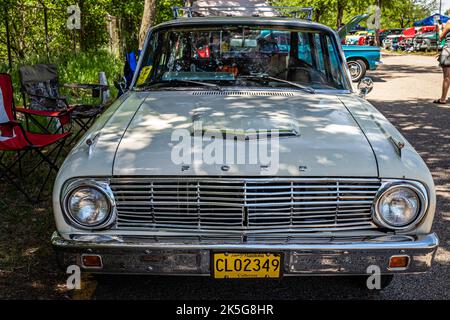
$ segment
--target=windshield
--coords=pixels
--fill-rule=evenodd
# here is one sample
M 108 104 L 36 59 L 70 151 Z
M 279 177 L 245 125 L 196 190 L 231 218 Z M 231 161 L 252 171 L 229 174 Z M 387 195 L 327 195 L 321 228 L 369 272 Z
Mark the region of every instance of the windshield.
M 142 89 L 172 85 L 177 87 L 190 86 L 200 86 L 200 80 L 204 84 L 213 84 L 217 86 L 256 86 L 300 88 L 304 86 L 315 90 L 322 89 L 331 89 L 348 90 L 348 85 L 335 39 L 332 35 L 318 30 L 295 30 L 269 27 L 233 26 L 197 28 L 172 28 L 153 32 L 146 48 L 135 86 Z

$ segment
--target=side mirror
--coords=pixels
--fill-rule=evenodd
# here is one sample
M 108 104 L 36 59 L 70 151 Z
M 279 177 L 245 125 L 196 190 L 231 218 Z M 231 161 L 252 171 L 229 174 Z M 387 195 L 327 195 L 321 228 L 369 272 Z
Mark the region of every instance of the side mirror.
M 368 77 L 364 77 L 359 83 L 358 86 L 359 96 L 363 98 L 364 98 L 373 90 L 374 84 L 373 80 L 372 79 Z

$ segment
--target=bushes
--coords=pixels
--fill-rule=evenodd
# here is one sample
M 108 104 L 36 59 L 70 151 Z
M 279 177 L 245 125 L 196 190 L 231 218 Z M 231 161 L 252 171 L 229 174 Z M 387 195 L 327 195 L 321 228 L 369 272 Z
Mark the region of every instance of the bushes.
M 51 57 L 50 63 L 56 64 L 58 68 L 61 84 L 68 83 L 98 83 L 98 73 L 102 71 L 105 72 L 111 89 L 111 96 L 114 97 L 117 95 L 117 91 L 113 84 L 116 79 L 123 73 L 123 69 L 124 63 L 119 59 L 105 50 L 98 50 L 100 51 L 77 53 L 76 55 L 71 52 L 58 54 Z M 9 72 L 7 63 L 0 63 L 0 72 L 7 72 L 12 74 L 15 92 L 15 100 L 17 105 L 22 105 L 22 100 L 20 90 L 19 74 L 18 72 L 20 65 L 43 63 L 48 63 L 46 57 L 38 56 L 28 57 L 23 63 L 14 63 L 12 72 Z

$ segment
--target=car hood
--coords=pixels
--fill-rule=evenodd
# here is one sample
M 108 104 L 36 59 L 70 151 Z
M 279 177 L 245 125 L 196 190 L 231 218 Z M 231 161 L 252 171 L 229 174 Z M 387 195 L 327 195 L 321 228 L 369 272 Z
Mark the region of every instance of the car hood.
M 373 150 L 361 129 L 339 98 L 333 95 L 310 94 L 302 92 L 283 92 L 278 90 L 265 92 L 257 91 L 242 92 L 198 91 L 167 91 L 150 93 L 137 110 L 122 138 L 116 153 L 112 173 L 117 176 L 147 175 L 214 176 L 220 175 L 243 176 L 257 176 L 266 174 L 272 176 L 347 177 L 378 177 L 378 170 Z M 278 130 L 281 136 L 277 140 L 276 136 L 265 138 L 261 136 L 264 130 Z M 218 150 L 229 148 L 222 152 L 228 156 L 232 153 L 236 156 L 231 159 L 223 159 Z M 266 150 L 254 152 L 256 156 L 253 161 L 248 159 L 249 150 Z M 216 136 L 215 141 L 199 133 L 212 132 Z M 208 158 L 202 159 L 198 155 L 202 147 Z M 225 134 L 236 135 L 237 139 L 227 137 L 225 140 Z M 247 160 L 237 157 L 245 153 Z M 198 138 L 193 138 L 193 132 L 197 132 Z M 268 145 L 268 150 L 263 148 Z
M 369 18 L 370 15 L 368 14 L 364 14 L 362 15 L 358 15 L 354 17 L 346 24 L 339 29 L 338 32 L 339 37 L 342 39 L 352 30 L 360 23 Z

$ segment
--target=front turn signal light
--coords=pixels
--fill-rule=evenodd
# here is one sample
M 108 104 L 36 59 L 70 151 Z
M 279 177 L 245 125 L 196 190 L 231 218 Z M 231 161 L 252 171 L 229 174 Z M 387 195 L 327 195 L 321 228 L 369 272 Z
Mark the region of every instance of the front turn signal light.
M 406 269 L 409 265 L 410 260 L 409 256 L 401 255 L 403 256 L 393 256 L 390 258 L 389 265 L 389 269 L 394 269 L 392 270 L 399 269 Z

